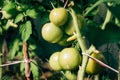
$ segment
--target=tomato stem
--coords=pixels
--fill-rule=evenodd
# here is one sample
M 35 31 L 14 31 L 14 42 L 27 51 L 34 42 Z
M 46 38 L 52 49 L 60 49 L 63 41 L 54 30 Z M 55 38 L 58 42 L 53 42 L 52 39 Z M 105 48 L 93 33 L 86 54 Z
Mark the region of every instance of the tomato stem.
M 79 29 L 77 21 L 77 17 L 76 14 L 72 8 L 70 8 L 71 12 L 70 13 L 73 19 L 73 20 L 75 27 L 77 38 L 79 44 L 81 48 L 82 52 L 86 52 L 86 51 L 88 52 L 86 53 L 91 53 L 91 51 L 93 51 L 95 49 L 94 46 L 92 46 L 89 48 L 91 49 L 87 51 L 87 45 L 86 46 L 85 40 L 84 40 L 82 35 Z M 85 69 L 86 69 L 87 64 L 88 60 L 88 56 L 85 56 L 83 55 L 82 67 L 79 69 L 78 74 L 78 80 L 84 80 Z
M 90 7 L 88 11 L 86 11 L 86 13 L 84 14 L 84 18 L 85 17 L 95 8 L 100 4 L 105 2 L 109 2 L 114 1 L 116 0 L 101 0 L 97 1 L 94 5 Z
M 81 48 L 82 52 L 86 52 L 87 48 L 84 40 L 83 39 L 83 38 L 79 30 L 78 23 L 77 22 L 77 18 L 76 14 L 72 8 L 70 8 L 71 12 L 70 12 L 73 19 L 73 23 L 74 23 L 77 37 L 78 42 Z M 88 61 L 88 56 L 83 56 L 82 67 L 79 69 L 78 74 L 78 80 L 84 80 L 85 69 Z
M 105 20 L 101 28 L 102 29 L 104 30 L 108 22 L 110 22 L 111 18 L 112 18 L 112 14 L 109 10 L 108 8 L 107 11 L 107 12 Z
M 55 7 L 51 1 L 50 2 L 54 10 Z

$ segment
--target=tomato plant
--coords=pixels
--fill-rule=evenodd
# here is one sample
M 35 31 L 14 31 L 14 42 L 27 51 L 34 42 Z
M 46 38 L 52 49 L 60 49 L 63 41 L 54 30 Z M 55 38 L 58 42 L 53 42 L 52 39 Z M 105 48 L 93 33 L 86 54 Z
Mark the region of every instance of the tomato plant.
M 8 79 L 15 80 L 13 79 L 22 80 L 54 80 L 59 79 L 57 80 L 75 79 L 82 80 L 87 79 L 87 80 L 91 79 L 93 80 L 94 76 L 101 80 L 116 80 L 120 78 L 119 71 L 119 66 L 120 68 L 119 62 L 120 38 L 119 33 L 120 35 L 120 10 L 119 12 L 120 6 L 120 0 L 28 0 L 0 0 L 0 80 L 10 80 Z M 104 54 L 92 54 L 97 50 Z M 105 58 L 107 62 L 101 62 L 101 56 Z M 90 61 L 95 64 L 89 64 Z M 100 69 L 104 67 L 104 70 Z M 88 68 L 87 64 L 90 65 Z M 92 73 L 92 69 L 94 73 Z M 96 70 L 97 67 L 97 72 Z

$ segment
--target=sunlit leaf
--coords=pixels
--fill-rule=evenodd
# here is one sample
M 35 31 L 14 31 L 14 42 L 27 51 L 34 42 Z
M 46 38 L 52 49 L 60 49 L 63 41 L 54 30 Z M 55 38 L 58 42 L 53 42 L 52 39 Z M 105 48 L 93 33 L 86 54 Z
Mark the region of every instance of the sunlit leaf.
M 26 11 L 26 15 L 32 18 L 37 18 L 38 16 L 38 14 L 35 9 L 29 9 Z
M 28 21 L 24 24 L 20 25 L 19 33 L 20 33 L 22 41 L 25 42 L 26 42 L 32 33 L 32 26 L 30 21 Z
M 23 19 L 24 15 L 21 13 L 17 15 L 15 19 L 15 23 L 17 23 L 21 21 Z

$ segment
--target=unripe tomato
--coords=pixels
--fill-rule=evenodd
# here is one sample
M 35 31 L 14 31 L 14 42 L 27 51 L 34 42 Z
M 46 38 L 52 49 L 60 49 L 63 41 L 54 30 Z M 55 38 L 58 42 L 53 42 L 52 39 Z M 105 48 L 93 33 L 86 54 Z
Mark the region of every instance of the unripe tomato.
M 60 26 L 64 25 L 67 21 L 68 17 L 68 13 L 65 8 L 54 8 L 50 13 L 49 18 L 51 22 L 58 26 Z
M 54 70 L 59 71 L 57 70 L 62 70 L 62 68 L 59 63 L 59 60 L 58 62 L 60 52 L 57 52 L 53 53 L 50 57 L 49 61 L 50 67 Z
M 77 68 L 78 68 L 79 64 L 80 66 L 81 61 L 81 57 L 78 50 L 75 48 L 67 48 L 63 49 L 60 53 L 59 58 L 59 62 L 61 66 L 64 70 L 73 70 Z
M 98 63 L 95 61 L 91 59 L 89 59 L 86 69 L 86 73 L 91 74 L 97 74 L 103 70 L 103 66 L 102 66 Z M 94 53 L 96 52 L 92 53 L 92 55 L 91 56 L 105 63 L 106 61 L 104 56 L 100 53 Z
M 52 23 L 47 23 L 43 26 L 42 31 L 42 35 L 43 39 L 51 43 L 55 43 L 59 41 L 62 37 L 63 36 L 63 32 L 60 28 L 60 27 L 57 26 Z
M 65 78 L 66 76 L 67 80 L 77 80 L 77 76 L 74 72 L 68 71 L 65 72 Z
M 65 25 L 65 30 L 66 34 L 70 35 L 74 35 L 73 34 L 75 31 L 76 33 L 74 23 L 72 18 L 73 17 L 69 16 L 69 19 Z M 79 15 L 77 15 L 77 19 L 79 28 L 80 30 L 82 26 L 83 27 L 85 22 L 83 16 Z
M 60 41 L 59 41 L 56 43 L 62 46 L 67 46 L 71 44 L 73 42 L 71 41 L 68 42 L 67 40 L 69 36 L 65 34 L 64 34 Z

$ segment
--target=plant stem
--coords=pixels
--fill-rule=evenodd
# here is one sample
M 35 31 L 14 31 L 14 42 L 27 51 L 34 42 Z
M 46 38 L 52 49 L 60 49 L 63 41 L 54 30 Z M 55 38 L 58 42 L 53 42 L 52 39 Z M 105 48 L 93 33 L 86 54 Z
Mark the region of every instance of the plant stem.
M 111 12 L 107 9 L 107 12 L 105 20 L 101 28 L 102 29 L 104 30 L 106 26 L 107 23 L 110 22 L 112 16 Z
M 100 4 L 105 2 L 109 2 L 114 1 L 116 0 L 99 0 L 92 6 L 91 6 L 89 10 L 85 12 L 87 13 L 84 14 L 84 18 L 85 17 L 95 8 Z
M 87 46 L 84 39 L 83 38 L 81 33 L 79 29 L 78 23 L 77 22 L 77 18 L 76 14 L 72 8 L 70 8 L 71 12 L 70 13 L 73 19 L 73 22 L 75 27 L 77 39 L 83 53 L 87 53 L 90 54 L 94 49 L 95 51 L 95 47 L 93 46 L 94 45 L 90 46 L 89 50 L 87 50 Z M 78 72 L 78 80 L 84 80 L 85 71 L 88 60 L 88 56 L 83 55 L 82 66 L 82 68 L 81 66 Z
M 29 62 L 25 62 L 25 75 L 27 80 L 31 80 L 30 75 L 31 75 L 30 64 Z M 28 52 L 27 47 L 27 43 L 25 43 L 27 42 L 23 43 L 23 49 L 24 59 L 27 61 L 29 61 L 29 59 L 30 61 Z
M 77 21 L 77 18 L 76 14 L 72 8 L 70 10 L 72 11 L 70 12 L 72 16 L 75 27 L 77 38 L 77 39 L 83 53 L 84 52 L 85 53 L 87 49 L 86 44 L 80 32 Z M 84 56 L 83 54 L 83 58 L 82 65 L 81 69 L 79 69 L 78 74 L 78 80 L 83 80 L 84 78 L 85 70 L 88 60 L 88 56 Z M 79 78 L 79 76 L 80 76 L 80 77 Z

